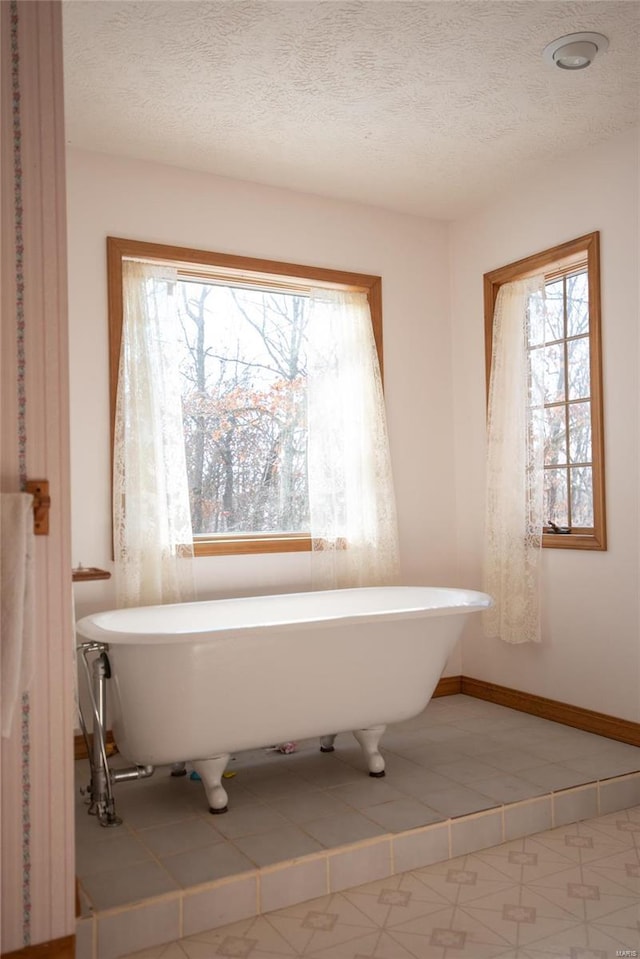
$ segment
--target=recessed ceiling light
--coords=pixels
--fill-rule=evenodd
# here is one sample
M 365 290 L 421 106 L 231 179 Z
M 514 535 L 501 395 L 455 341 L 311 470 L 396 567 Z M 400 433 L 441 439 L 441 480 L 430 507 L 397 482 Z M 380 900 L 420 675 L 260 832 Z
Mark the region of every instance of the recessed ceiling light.
M 547 45 L 543 51 L 543 58 L 549 63 L 561 69 L 568 70 L 580 70 L 589 66 L 598 52 L 604 52 L 608 49 L 609 43 L 608 39 L 601 34 L 590 32 L 582 32 L 564 36 Z

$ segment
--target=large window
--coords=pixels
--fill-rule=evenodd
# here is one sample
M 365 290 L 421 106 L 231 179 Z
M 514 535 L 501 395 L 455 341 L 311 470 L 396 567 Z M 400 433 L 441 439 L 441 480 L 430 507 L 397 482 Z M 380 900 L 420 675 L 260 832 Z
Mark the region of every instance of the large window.
M 123 319 L 122 264 L 130 258 L 168 266 L 176 273 L 171 292 L 178 331 L 179 363 L 186 460 L 195 551 L 198 556 L 226 552 L 266 552 L 310 549 L 307 462 L 306 390 L 308 297 L 312 286 L 367 292 L 378 356 L 381 362 L 381 278 L 112 238 L 108 238 L 108 248 L 112 423 L 113 430 Z
M 544 446 L 544 547 L 606 549 L 604 494 L 604 454 L 602 420 L 602 388 L 600 327 L 599 233 L 593 233 L 510 265 L 485 275 L 485 329 L 488 383 L 491 366 L 493 315 L 497 294 L 502 284 L 538 274 L 545 273 L 545 310 L 537 313 L 533 307 L 529 325 L 530 374 L 544 384 L 544 404 L 532 413 Z

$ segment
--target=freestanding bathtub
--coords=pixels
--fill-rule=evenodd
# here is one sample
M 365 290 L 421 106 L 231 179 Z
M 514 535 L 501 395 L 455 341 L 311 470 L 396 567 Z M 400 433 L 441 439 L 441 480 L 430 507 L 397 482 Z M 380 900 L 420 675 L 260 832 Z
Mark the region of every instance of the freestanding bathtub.
M 351 730 L 363 749 L 371 776 L 384 776 L 384 761 L 377 748 L 386 725 L 416 716 L 428 703 L 461 631 L 467 614 L 487 608 L 492 602 L 487 594 L 467 590 L 423 587 L 371 587 L 122 609 L 94 614 L 78 621 L 77 631 L 82 640 L 107 644 L 111 679 L 109 687 L 114 738 L 122 755 L 142 767 L 190 760 L 203 781 L 211 812 L 225 812 L 228 797 L 220 781 L 231 753 L 319 735 L 323 750 L 331 750 L 336 733 Z

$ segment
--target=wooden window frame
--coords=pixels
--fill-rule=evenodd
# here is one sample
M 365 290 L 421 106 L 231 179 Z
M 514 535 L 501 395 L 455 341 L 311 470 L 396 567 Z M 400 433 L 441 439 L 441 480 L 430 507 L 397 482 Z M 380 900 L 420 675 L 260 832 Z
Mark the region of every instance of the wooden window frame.
M 110 421 L 111 468 L 113 473 L 113 457 L 116 403 L 123 319 L 123 263 L 127 258 L 172 265 L 190 277 L 199 276 L 205 279 L 217 270 L 231 279 L 249 278 L 254 282 L 279 278 L 285 288 L 308 288 L 320 286 L 366 293 L 370 308 L 373 332 L 382 376 L 383 372 L 382 311 L 382 282 L 380 276 L 356 273 L 187 248 L 109 236 L 107 240 L 107 264 L 109 343 Z M 222 535 L 213 537 L 206 534 L 194 536 L 194 555 L 205 556 L 311 551 L 312 547 L 311 535 L 303 533 Z
M 594 526 L 593 532 L 580 531 L 563 534 L 543 532 L 542 543 L 543 547 L 561 549 L 606 550 L 605 474 L 601 329 L 600 258 L 600 233 L 596 231 L 484 274 L 485 357 L 487 400 L 489 395 L 492 353 L 493 322 L 496 300 L 500 287 L 504 284 L 536 275 L 542 272 L 551 280 L 586 261 L 588 283 L 591 398 L 592 459 Z

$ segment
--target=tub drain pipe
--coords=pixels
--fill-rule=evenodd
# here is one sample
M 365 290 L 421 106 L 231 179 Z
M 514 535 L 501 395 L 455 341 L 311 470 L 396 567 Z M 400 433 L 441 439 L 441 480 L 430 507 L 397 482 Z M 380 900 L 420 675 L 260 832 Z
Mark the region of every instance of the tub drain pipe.
M 152 765 L 136 766 L 120 770 L 110 770 L 110 778 L 112 783 L 137 780 L 147 778 L 151 776 L 156 768 Z
M 87 746 L 91 772 L 91 781 L 89 787 L 89 814 L 95 815 L 102 826 L 107 827 L 121 825 L 122 819 L 116 815 L 112 784 L 119 782 L 147 778 L 154 773 L 153 765 L 131 767 L 126 769 L 110 770 L 106 750 L 106 680 L 111 677 L 110 665 L 107 653 L 108 645 L 94 642 L 80 644 L 89 690 L 93 716 L 93 741 L 90 746 L 85 721 L 80 708 L 79 713 L 82 730 Z M 87 656 L 92 652 L 98 653 L 90 671 Z

